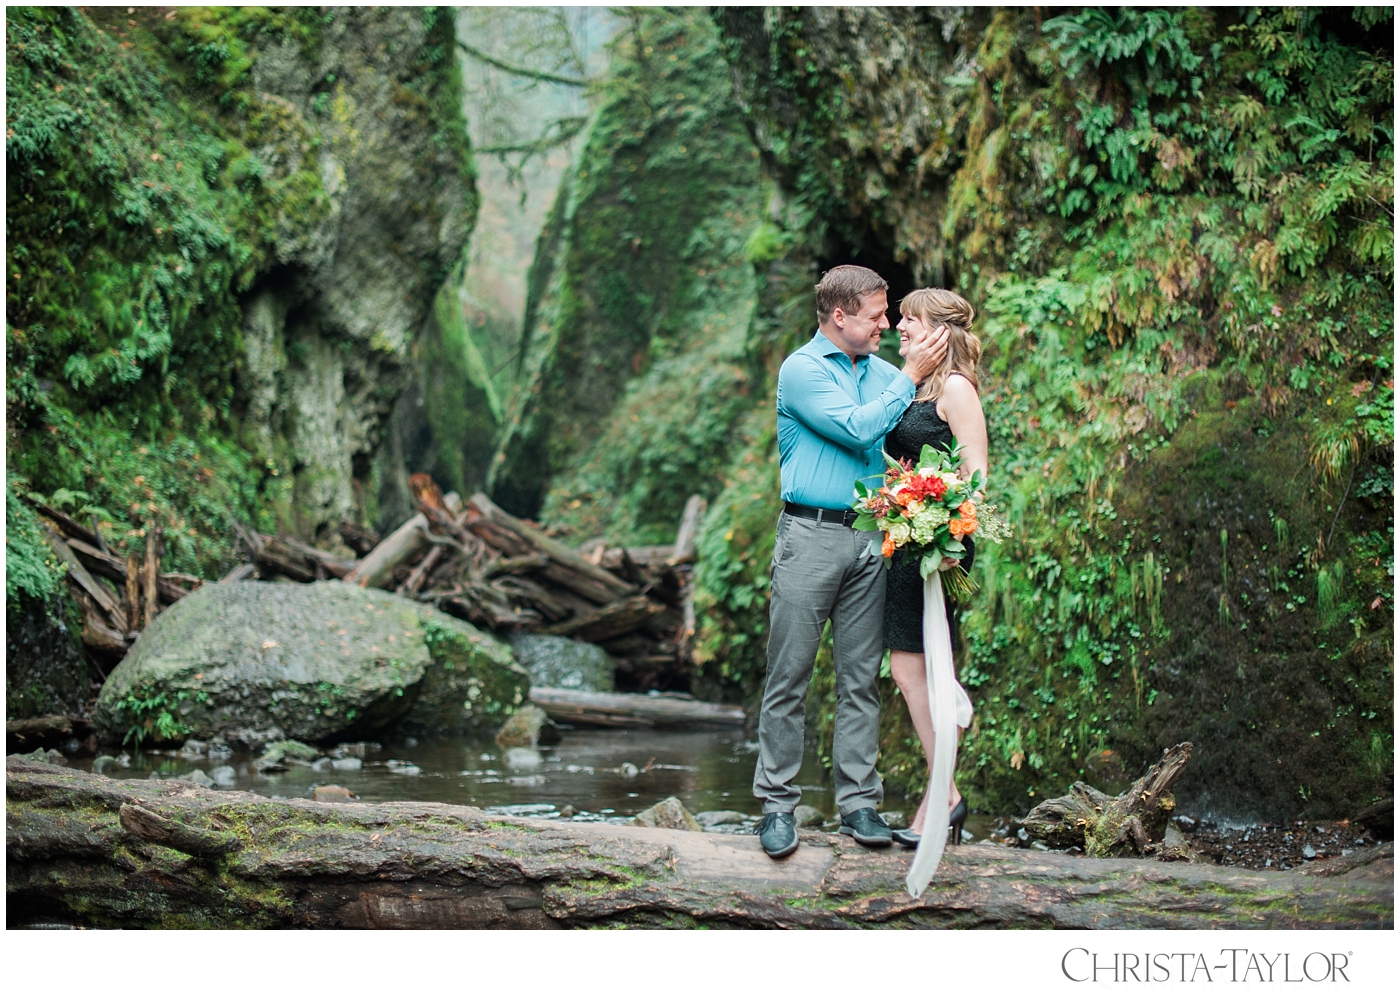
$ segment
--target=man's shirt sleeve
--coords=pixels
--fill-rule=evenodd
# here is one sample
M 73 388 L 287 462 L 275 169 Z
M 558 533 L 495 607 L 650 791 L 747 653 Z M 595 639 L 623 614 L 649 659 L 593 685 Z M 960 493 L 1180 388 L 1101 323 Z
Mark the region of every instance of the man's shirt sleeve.
M 798 354 L 790 357 L 780 373 L 779 406 L 812 431 L 830 441 L 851 450 L 864 451 L 878 443 L 895 425 L 913 398 L 917 388 L 907 375 L 899 371 L 876 399 L 858 406 L 832 379 L 815 358 Z

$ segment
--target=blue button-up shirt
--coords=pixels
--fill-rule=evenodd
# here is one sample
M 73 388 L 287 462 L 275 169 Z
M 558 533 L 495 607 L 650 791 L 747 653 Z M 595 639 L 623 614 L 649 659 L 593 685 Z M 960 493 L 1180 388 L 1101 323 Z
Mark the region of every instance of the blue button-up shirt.
M 777 394 L 777 424 L 783 501 L 834 510 L 849 508 L 855 498 L 854 481 L 882 474 L 885 468 L 881 450 L 885 436 L 898 422 L 917 391 L 911 379 L 888 362 L 874 355 L 862 357 L 853 365 L 850 358 L 820 332 L 785 360 L 779 374 Z

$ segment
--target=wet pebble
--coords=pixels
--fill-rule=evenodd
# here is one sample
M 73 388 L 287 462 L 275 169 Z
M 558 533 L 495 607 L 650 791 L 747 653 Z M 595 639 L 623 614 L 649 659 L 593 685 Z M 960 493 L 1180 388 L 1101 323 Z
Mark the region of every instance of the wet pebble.
M 530 775 L 526 776 L 514 776 L 508 777 L 503 781 L 508 785 L 522 787 L 527 787 L 544 785 L 548 779 L 543 775 Z
M 819 827 L 825 820 L 824 815 L 817 809 L 808 805 L 799 805 L 794 809 L 793 816 L 798 827 Z
M 631 779 L 637 777 L 640 771 L 636 765 L 630 762 L 624 762 L 617 769 L 618 774 L 625 778 Z
M 421 772 L 421 768 L 415 764 L 409 761 L 398 759 L 391 759 L 386 762 L 386 766 L 394 775 L 411 776 L 418 776 Z
M 215 782 L 202 769 L 195 769 L 190 772 L 180 777 L 184 781 L 192 782 L 203 787 L 208 788 L 214 786 Z
M 708 830 L 719 825 L 740 824 L 754 819 L 738 811 L 728 810 L 704 811 L 694 815 L 697 822 L 703 828 Z
M 67 760 L 63 753 L 57 749 L 50 749 L 45 753 L 44 760 L 50 764 L 64 766 L 68 764 Z
M 363 767 L 363 763 L 360 757 L 352 756 L 331 760 L 330 767 L 336 770 L 351 771 L 360 771 Z
M 236 785 L 236 770 L 231 766 L 224 765 L 216 767 L 210 771 L 209 775 L 213 782 L 221 788 L 231 788 Z
M 1304 858 L 1310 860 L 1315 859 L 1320 852 L 1310 844 L 1305 844 L 1302 850 Z
M 348 789 L 337 785 L 324 785 L 311 788 L 311 798 L 316 801 L 323 802 L 340 802 L 357 800 L 358 796 Z

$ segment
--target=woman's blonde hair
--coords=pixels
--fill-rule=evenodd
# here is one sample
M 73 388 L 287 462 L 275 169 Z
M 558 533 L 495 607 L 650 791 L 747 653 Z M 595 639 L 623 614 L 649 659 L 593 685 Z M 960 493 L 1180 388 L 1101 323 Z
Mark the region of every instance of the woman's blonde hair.
M 948 376 L 955 371 L 968 379 L 980 394 L 978 367 L 982 352 L 980 340 L 969 330 L 976 315 L 973 307 L 961 296 L 949 290 L 937 288 L 922 288 L 914 291 L 902 299 L 900 306 L 901 314 L 918 318 L 932 330 L 941 324 L 949 328 L 948 351 L 941 365 L 919 385 L 915 401 L 935 400 L 940 396 Z

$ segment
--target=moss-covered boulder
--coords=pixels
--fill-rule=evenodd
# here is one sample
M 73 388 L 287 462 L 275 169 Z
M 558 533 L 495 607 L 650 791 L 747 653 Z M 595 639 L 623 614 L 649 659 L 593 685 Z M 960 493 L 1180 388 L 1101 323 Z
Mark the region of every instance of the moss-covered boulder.
M 596 644 L 561 636 L 522 633 L 509 637 L 508 641 L 520 664 L 528 671 L 533 685 L 593 692 L 613 692 L 616 664 L 606 652 Z
M 107 738 L 224 738 L 232 742 L 259 743 L 286 737 L 312 742 L 341 739 L 401 722 L 423 731 L 450 731 L 504 718 L 528 695 L 529 679 L 504 645 L 463 622 L 391 594 L 328 581 L 307 585 L 250 582 L 205 586 L 157 617 L 104 685 L 93 721 Z

